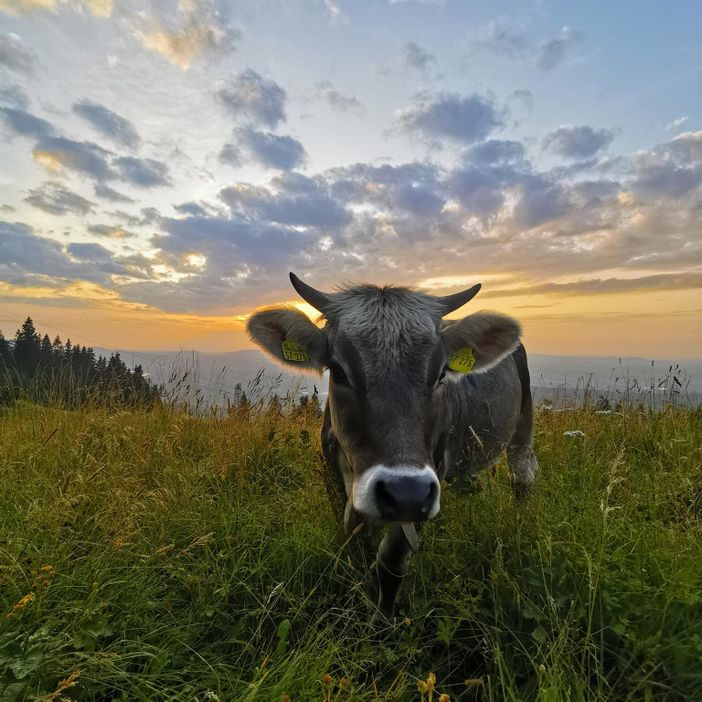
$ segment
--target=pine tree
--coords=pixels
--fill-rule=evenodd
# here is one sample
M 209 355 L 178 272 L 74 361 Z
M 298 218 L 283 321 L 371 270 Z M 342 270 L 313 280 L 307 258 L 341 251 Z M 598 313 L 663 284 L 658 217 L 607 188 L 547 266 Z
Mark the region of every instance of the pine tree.
M 0 331 L 0 372 L 1 372 L 8 368 L 14 367 L 14 360 L 11 346 L 9 341 L 3 335 L 2 331 Z
M 16 364 L 20 371 L 27 377 L 34 377 L 37 372 L 41 357 L 41 342 L 40 337 L 35 328 L 31 317 L 28 316 L 21 328 L 16 333 L 13 350 Z

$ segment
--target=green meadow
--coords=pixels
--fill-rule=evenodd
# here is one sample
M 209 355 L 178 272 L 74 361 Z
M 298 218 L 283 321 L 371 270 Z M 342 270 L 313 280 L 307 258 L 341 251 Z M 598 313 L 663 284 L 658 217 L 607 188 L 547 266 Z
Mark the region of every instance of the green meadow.
M 173 409 L 63 409 L 19 402 L 0 410 L 0 700 L 260 700 L 265 701 L 444 700 L 702 700 L 702 411 L 670 408 L 656 413 L 642 409 L 604 414 L 588 408 L 567 412 L 537 411 L 536 448 L 541 467 L 532 499 L 521 509 L 514 505 L 504 462 L 474 485 L 444 486 L 441 514 L 425 527 L 395 621 L 370 629 L 374 582 L 359 543 L 340 534 L 318 457 L 320 419 L 312 406 L 286 411 L 237 408 L 224 417 L 196 416 Z M 585 436 L 563 436 L 576 429 Z

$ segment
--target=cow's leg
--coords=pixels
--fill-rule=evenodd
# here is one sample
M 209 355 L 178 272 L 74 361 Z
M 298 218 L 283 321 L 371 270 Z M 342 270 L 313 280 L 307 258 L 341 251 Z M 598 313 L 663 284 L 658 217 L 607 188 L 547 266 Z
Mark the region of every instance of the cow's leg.
M 400 524 L 391 524 L 387 529 L 378 549 L 376 560 L 376 570 L 379 588 L 378 609 L 386 616 L 392 616 L 398 591 L 409 570 L 409 566 L 412 553 L 412 548 Z
M 515 496 L 518 500 L 522 500 L 530 494 L 531 488 L 534 481 L 538 466 L 532 443 L 516 443 L 509 446 L 507 451 L 509 468 L 510 468 L 512 488 Z
M 528 497 L 538 469 L 538 465 L 533 446 L 533 412 L 531 399 L 529 395 L 528 402 L 523 403 L 516 429 L 507 448 L 507 455 L 511 478 L 512 489 L 516 498 L 521 500 Z
M 529 495 L 538 467 L 533 445 L 533 407 L 526 351 L 521 344 L 513 355 L 520 381 L 521 391 L 521 399 L 520 412 L 516 428 L 507 448 L 507 455 L 513 491 L 517 499 L 523 499 Z

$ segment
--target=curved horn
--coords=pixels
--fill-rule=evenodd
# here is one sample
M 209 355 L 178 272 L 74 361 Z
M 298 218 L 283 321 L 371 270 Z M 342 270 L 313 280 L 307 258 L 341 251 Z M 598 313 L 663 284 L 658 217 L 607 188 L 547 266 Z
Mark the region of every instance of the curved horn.
M 315 289 L 302 281 L 291 271 L 289 275 L 291 283 L 299 295 L 309 304 L 323 314 L 330 301 L 329 297 L 324 293 Z
M 468 302 L 477 295 L 481 288 L 481 284 L 479 283 L 468 289 L 457 293 L 456 293 L 438 298 L 439 301 L 443 308 L 442 316 L 450 313 L 456 310 Z

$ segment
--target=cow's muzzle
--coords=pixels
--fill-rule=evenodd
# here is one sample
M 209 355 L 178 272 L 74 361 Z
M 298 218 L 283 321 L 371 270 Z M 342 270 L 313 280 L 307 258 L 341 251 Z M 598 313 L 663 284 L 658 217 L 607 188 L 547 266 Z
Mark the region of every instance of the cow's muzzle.
M 366 515 L 390 522 L 419 522 L 428 520 L 438 513 L 440 505 L 440 485 L 434 470 L 428 466 L 421 467 L 401 466 L 388 467 L 383 465 L 377 465 L 368 469 L 354 485 L 354 493 L 353 504 L 356 510 Z

